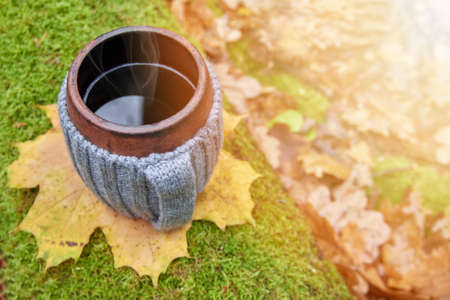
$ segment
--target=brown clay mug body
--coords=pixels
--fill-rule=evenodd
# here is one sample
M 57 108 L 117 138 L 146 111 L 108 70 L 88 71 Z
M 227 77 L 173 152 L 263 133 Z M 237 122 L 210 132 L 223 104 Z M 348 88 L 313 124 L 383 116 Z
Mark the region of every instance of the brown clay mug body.
M 198 51 L 185 39 L 165 29 L 142 26 L 121 28 L 105 34 L 90 42 L 76 57 L 61 88 L 58 104 L 61 125 L 73 163 L 84 182 L 103 202 L 122 214 L 151 221 L 156 228 L 166 230 L 178 227 L 190 221 L 198 194 L 206 184 L 214 168 L 222 143 L 222 102 L 220 88 L 213 71 L 203 59 Z

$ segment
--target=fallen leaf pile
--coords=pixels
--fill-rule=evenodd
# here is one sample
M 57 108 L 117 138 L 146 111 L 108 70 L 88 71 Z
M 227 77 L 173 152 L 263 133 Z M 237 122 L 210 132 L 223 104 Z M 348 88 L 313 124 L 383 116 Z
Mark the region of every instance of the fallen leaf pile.
M 421 59 L 397 42 L 410 37 L 404 36 L 410 12 L 419 23 L 418 1 L 414 1 L 403 12 L 401 3 L 397 5 L 385 0 L 317 1 L 290 1 L 224 0 L 216 4 L 220 12 L 214 21 L 208 19 L 214 14 L 205 1 L 172 0 L 172 9 L 189 33 L 192 27 L 214 65 L 225 92 L 237 112 L 247 114 L 249 129 L 288 191 L 308 218 L 321 251 L 335 264 L 351 290 L 358 298 L 429 299 L 450 299 L 450 213 L 432 214 L 423 208 L 418 191 L 406 193 L 404 202 L 399 206 L 391 206 L 387 199 L 380 199 L 372 178 L 402 170 L 395 168 L 373 175 L 374 157 L 381 154 L 400 154 L 444 165 L 449 164 L 448 116 L 441 112 L 450 108 L 448 85 L 443 78 L 448 78 L 448 68 L 441 68 L 437 56 Z M 252 71 L 257 63 L 261 71 L 258 78 L 280 69 L 312 84 L 330 99 L 331 103 L 322 122 L 305 111 L 294 117 L 291 110 L 300 102 L 285 90 L 291 88 L 289 80 L 286 89 L 277 90 L 266 86 L 236 68 L 227 51 L 235 45 L 244 46 L 244 67 Z M 394 20 L 389 20 L 389 12 L 396 12 Z M 423 65 L 414 64 L 415 59 L 419 60 Z
M 192 23 L 205 25 L 196 27 L 196 31 L 209 55 L 215 59 L 224 57 L 226 46 L 237 41 L 249 45 L 245 50 L 246 55 L 269 70 L 284 68 L 295 74 L 305 82 L 309 82 L 335 102 L 334 110 L 339 113 L 341 121 L 357 130 L 362 134 L 373 134 L 393 151 L 407 150 L 414 157 L 444 165 L 449 165 L 450 148 L 442 148 L 433 156 L 429 155 L 428 149 L 437 147 L 441 144 L 430 138 L 448 125 L 450 119 L 440 112 L 450 110 L 450 92 L 448 83 L 450 61 L 448 35 L 433 20 L 443 26 L 441 21 L 445 10 L 436 5 L 418 0 L 413 0 L 411 4 L 381 0 L 351 0 L 343 2 L 338 0 L 302 1 L 277 1 L 232 0 L 220 2 L 221 22 L 207 21 L 212 14 L 207 5 L 200 1 L 185 5 L 183 24 L 189 29 Z M 188 1 L 174 0 L 173 5 L 179 7 Z M 233 32 L 231 40 L 220 32 Z
M 405 200 L 404 204 L 400 207 L 393 207 L 389 202 L 384 202 L 381 208 L 387 222 L 391 225 L 393 232 L 390 241 L 383 246 L 381 259 L 386 279 L 385 285 L 379 288 L 414 292 L 417 296 L 426 295 L 438 298 L 450 297 L 450 239 L 443 234 L 450 229 L 450 218 L 432 218 L 429 213 L 421 210 L 419 193 L 412 191 Z
M 413 191 L 407 194 L 404 203 L 400 206 L 394 206 L 387 201 L 382 202 L 379 211 L 367 208 L 367 199 L 364 190 L 360 189 L 361 183 L 355 183 L 357 171 L 354 169 L 348 180 L 333 190 L 333 198 L 328 187 L 322 185 L 313 190 L 306 201 L 298 201 L 299 206 L 308 218 L 321 250 L 337 266 L 353 293 L 364 299 L 367 294 L 400 299 L 447 299 L 450 295 L 450 237 L 448 233 L 450 229 L 450 216 L 432 216 L 430 212 L 424 211 L 420 203 L 420 193 Z
M 450 214 L 441 213 L 436 215 L 423 208 L 420 192 L 413 190 L 407 193 L 401 206 L 394 206 L 386 199 L 379 199 L 377 193 L 367 194 L 367 188 L 374 190 L 370 156 L 365 145 L 357 143 L 347 151 L 348 157 L 355 159 L 349 176 L 343 172 L 347 167 L 335 157 L 312 150 L 299 157 L 305 173 L 314 175 L 306 175 L 297 180 L 288 181 L 287 187 L 290 193 L 296 200 L 299 207 L 308 218 L 319 247 L 326 257 L 335 264 L 351 290 L 359 298 L 384 297 L 396 299 L 447 299 L 450 295 Z M 336 178 L 340 184 L 334 185 Z
M 39 193 L 28 213 L 19 226 L 19 230 L 30 232 L 35 236 L 39 247 L 38 258 L 45 259 L 45 269 L 55 266 L 68 259 L 77 260 L 95 229 L 101 228 L 112 251 L 115 267 L 128 266 L 134 269 L 138 274 L 151 276 L 153 283 L 157 285 L 159 274 L 165 271 L 171 261 L 179 257 L 189 256 L 187 247 L 186 232 L 190 229 L 191 223 L 170 232 L 158 232 L 146 221 L 128 218 L 118 214 L 98 200 L 86 187 L 77 174 L 67 153 L 63 135 L 59 125 L 56 105 L 43 107 L 54 126 L 45 134 L 31 141 L 17 144 L 20 154 L 19 158 L 8 169 L 10 179 L 9 186 L 16 188 L 31 188 L 39 186 Z M 222 150 L 215 170 L 209 183 L 198 197 L 193 220 L 209 220 L 215 223 L 223 230 L 227 226 L 254 222 L 251 214 L 254 204 L 249 193 L 249 187 L 258 176 L 247 162 L 237 160 L 230 154 Z M 224 112 L 225 139 L 233 134 L 233 129 L 239 121 L 241 117 L 234 117 Z

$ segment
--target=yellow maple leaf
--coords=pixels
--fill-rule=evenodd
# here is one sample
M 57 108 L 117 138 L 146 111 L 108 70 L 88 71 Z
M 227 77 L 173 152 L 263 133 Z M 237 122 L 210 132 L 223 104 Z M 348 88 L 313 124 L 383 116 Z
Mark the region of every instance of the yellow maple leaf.
M 217 224 L 223 231 L 227 225 L 234 225 L 243 224 L 247 222 L 254 224 L 254 220 L 251 214 L 254 205 L 248 190 L 250 185 L 259 175 L 253 170 L 249 164 L 235 163 L 236 159 L 226 152 L 221 152 L 217 166 L 217 170 L 214 172 L 208 185 L 203 192 L 199 194 L 194 215 L 194 220 L 209 220 Z M 245 176 L 237 176 L 237 174 L 245 174 Z M 237 207 L 236 203 L 241 203 Z
M 17 144 L 21 156 L 8 169 L 10 179 L 9 186 L 17 188 L 31 188 L 40 185 L 40 191 L 28 213 L 19 226 L 19 230 L 30 232 L 35 236 L 39 247 L 38 258 L 45 259 L 47 268 L 57 265 L 70 258 L 77 260 L 95 229 L 101 228 L 113 253 L 115 267 L 128 266 L 134 269 L 140 276 L 149 275 L 156 286 L 160 274 L 166 270 L 171 261 L 178 257 L 189 256 L 186 235 L 191 223 L 170 232 L 161 232 L 156 230 L 146 221 L 129 218 L 118 214 L 98 200 L 83 183 L 73 167 L 65 146 L 63 134 L 59 126 L 56 104 L 42 107 L 54 126 L 47 133 L 31 141 Z M 248 190 L 250 185 L 257 176 L 248 163 L 236 159 L 222 150 L 217 165 L 209 183 L 199 197 L 194 214 L 194 220 L 209 220 L 215 222 L 222 230 L 228 225 L 243 224 L 247 222 L 254 223 L 251 213 L 254 205 Z M 234 128 L 240 120 L 240 116 L 232 116 L 224 112 L 224 134 L 226 138 L 233 134 Z
M 226 138 L 232 135 L 236 126 L 240 123 L 240 121 L 246 117 L 245 115 L 231 115 L 224 111 L 223 115 L 224 123 L 224 137 Z

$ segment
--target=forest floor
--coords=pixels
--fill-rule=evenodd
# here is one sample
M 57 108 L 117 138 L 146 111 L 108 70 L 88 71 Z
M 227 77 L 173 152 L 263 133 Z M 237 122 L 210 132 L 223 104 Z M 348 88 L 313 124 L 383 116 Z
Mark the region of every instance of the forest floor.
M 448 10 L 443 2 L 405 1 L 390 2 L 382 0 L 362 1 L 256 1 L 252 0 L 196 1 L 172 0 L 170 5 L 173 13 L 189 33 L 199 41 L 214 65 L 226 95 L 238 113 L 247 115 L 248 128 L 299 209 L 308 217 L 320 249 L 338 268 L 353 293 L 361 298 L 383 296 L 411 299 L 450 298 L 450 170 L 450 92 L 448 83 L 450 60 L 450 24 L 447 17 Z
M 248 160 L 254 169 L 262 175 L 251 187 L 252 198 L 256 205 L 253 214 L 257 225 L 234 226 L 223 232 L 211 222 L 195 222 L 188 233 L 188 247 L 190 258 L 177 259 L 160 278 L 158 289 L 153 286 L 148 275 L 141 278 L 130 268 L 114 268 L 111 251 L 101 230 L 95 231 L 78 261 L 67 261 L 44 272 L 44 261 L 36 260 L 37 243 L 31 234 L 15 230 L 33 203 L 39 188 L 29 190 L 8 188 L 6 168 L 19 156 L 14 143 L 30 140 L 46 132 L 50 127 L 50 122 L 37 106 L 56 102 L 59 87 L 72 60 L 81 48 L 98 35 L 121 26 L 134 25 L 149 25 L 163 27 L 187 35 L 163 1 L 35 1 L 5 1 L 0 14 L 0 59 L 0 89 L 2 97 L 0 104 L 0 179 L 2 186 L 0 193 L 0 298 L 16 299 L 31 298 L 146 298 L 156 296 L 163 298 L 259 298 L 344 299 L 350 297 L 349 291 L 334 265 L 321 256 L 307 221 L 295 206 L 295 201 L 287 194 L 244 123 L 240 124 L 233 139 L 226 141 L 225 148 L 241 159 Z M 231 111 L 229 103 L 226 108 Z

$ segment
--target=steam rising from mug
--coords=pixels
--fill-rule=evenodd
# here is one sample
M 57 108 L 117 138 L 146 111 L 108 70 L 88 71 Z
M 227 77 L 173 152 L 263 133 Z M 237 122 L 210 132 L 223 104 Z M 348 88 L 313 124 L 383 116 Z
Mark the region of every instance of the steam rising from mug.
M 127 61 L 108 70 L 104 66 L 103 52 L 104 44 L 100 45 L 95 58 L 90 52 L 87 57 L 99 74 L 89 85 L 82 99 L 92 111 L 105 120 L 122 125 L 136 126 L 158 122 L 175 114 L 179 110 L 171 102 L 156 96 L 158 81 L 158 74 L 163 73 L 170 80 L 178 85 L 188 85 L 193 94 L 195 87 L 188 78 L 173 68 L 159 63 L 160 57 L 159 47 L 154 35 L 121 37 L 121 41 Z

